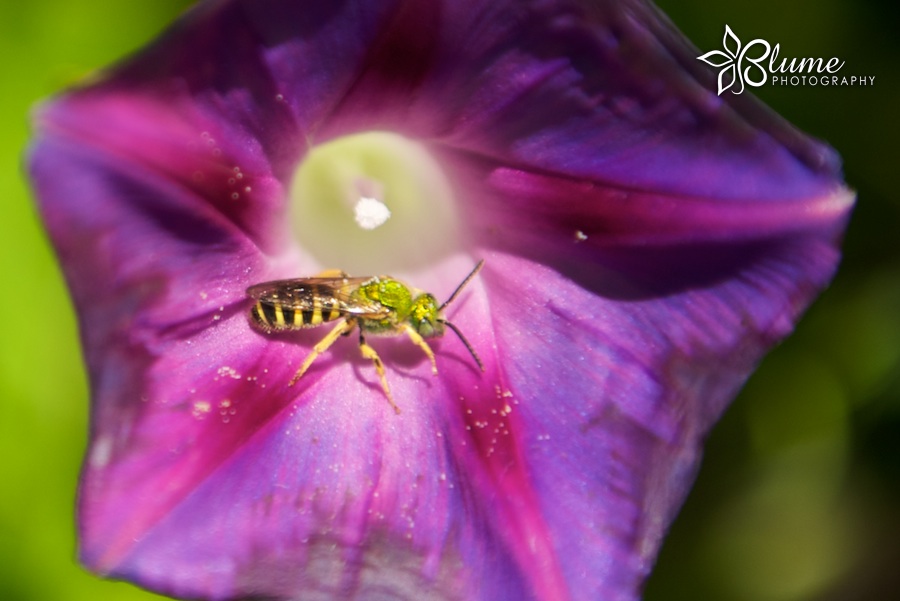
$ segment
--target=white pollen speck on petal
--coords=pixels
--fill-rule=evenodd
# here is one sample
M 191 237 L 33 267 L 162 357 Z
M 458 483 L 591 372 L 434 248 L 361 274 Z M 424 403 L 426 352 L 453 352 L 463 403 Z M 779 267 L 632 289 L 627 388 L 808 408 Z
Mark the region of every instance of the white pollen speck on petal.
M 203 419 L 209 414 L 211 409 L 211 405 L 208 401 L 204 401 L 200 400 L 193 403 L 192 410 L 192 414 L 194 418 L 199 419 Z
M 234 369 L 228 366 L 221 366 L 217 371 L 217 375 L 220 377 L 228 377 L 234 379 L 241 379 L 242 376 Z
M 390 218 L 391 212 L 385 204 L 376 198 L 362 196 L 355 206 L 355 218 L 356 222 L 362 229 L 373 230 L 382 225 Z

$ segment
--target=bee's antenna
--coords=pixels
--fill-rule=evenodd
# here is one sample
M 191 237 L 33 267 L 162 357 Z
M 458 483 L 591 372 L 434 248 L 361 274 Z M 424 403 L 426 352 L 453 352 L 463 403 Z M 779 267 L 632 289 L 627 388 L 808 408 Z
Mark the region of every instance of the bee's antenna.
M 482 372 L 485 372 L 485 367 L 472 346 L 462 333 L 455 325 L 448 321 L 443 319 L 439 319 L 438 322 L 451 328 L 460 339 L 470 353 Z M 478 270 L 483 262 L 483 261 L 478 264 L 475 270 L 466 280 L 470 279 L 473 274 Z M 455 296 L 455 292 L 450 301 Z
M 439 313 L 441 311 L 455 299 L 461 291 L 480 270 L 483 266 L 485 260 L 481 259 L 474 268 L 458 286 L 448 299 L 438 308 Z M 458 330 L 448 322 L 443 322 L 451 326 L 452 329 L 462 338 L 462 337 Z

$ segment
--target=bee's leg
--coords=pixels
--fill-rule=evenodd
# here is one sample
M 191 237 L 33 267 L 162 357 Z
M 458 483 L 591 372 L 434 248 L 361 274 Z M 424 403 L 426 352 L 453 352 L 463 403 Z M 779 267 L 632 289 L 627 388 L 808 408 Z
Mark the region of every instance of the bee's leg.
M 422 349 L 431 361 L 433 374 L 437 376 L 438 372 L 435 356 L 431 348 L 424 339 L 413 327 L 408 324 L 404 324 L 404 329 L 411 341 Z
M 309 367 L 319 355 L 326 351 L 340 336 L 349 332 L 356 326 L 356 319 L 349 318 L 342 321 L 335 326 L 328 335 L 315 345 L 291 380 L 288 386 L 293 386 L 304 374 Z
M 365 357 L 372 360 L 378 373 L 383 390 L 387 398 L 395 413 L 400 414 L 400 410 L 394 401 L 388 384 L 384 368 L 383 363 L 373 348 L 366 343 L 362 329 L 361 327 L 359 335 L 359 342 L 361 354 Z

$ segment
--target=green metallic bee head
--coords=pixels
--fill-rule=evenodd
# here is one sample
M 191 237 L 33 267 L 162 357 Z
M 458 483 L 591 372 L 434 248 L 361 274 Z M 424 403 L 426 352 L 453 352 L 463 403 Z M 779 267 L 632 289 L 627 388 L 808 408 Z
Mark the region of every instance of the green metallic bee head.
M 484 366 L 473 347 L 458 328 L 452 323 L 443 317 L 443 309 L 452 302 L 466 285 L 483 267 L 485 261 L 481 260 L 463 281 L 456 288 L 447 301 L 438 306 L 437 302 L 434 296 L 428 293 L 421 294 L 413 299 L 408 319 L 411 325 L 423 338 L 443 336 L 446 327 L 450 328 L 458 337 L 472 356 L 481 371 L 485 370 Z
M 438 337 L 443 336 L 444 332 L 444 321 L 441 316 L 438 304 L 434 296 L 428 293 L 422 293 L 413 300 L 408 318 L 410 324 L 423 338 Z

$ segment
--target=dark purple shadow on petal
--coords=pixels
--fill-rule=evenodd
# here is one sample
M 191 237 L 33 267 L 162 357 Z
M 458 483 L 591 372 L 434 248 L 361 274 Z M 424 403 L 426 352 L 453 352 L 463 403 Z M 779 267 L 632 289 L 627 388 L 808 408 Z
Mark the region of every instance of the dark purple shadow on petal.
M 206 122 L 185 104 L 179 107 L 174 98 L 171 103 L 129 94 L 88 92 L 65 98 L 43 107 L 37 116 L 38 125 L 48 134 L 48 144 L 68 143 L 72 156 L 93 156 L 104 164 L 100 169 L 109 173 L 117 171 L 141 173 L 145 179 L 154 177 L 169 186 L 180 186 L 194 195 L 171 203 L 172 211 L 195 211 L 201 220 L 220 221 L 219 213 L 243 231 L 254 244 L 271 252 L 285 244 L 284 231 L 277 226 L 284 203 L 282 185 L 272 175 L 265 161 L 220 130 L 217 124 Z
M 346 97 L 352 97 L 357 88 L 371 85 L 376 88 L 384 86 L 393 89 L 395 94 L 412 93 L 429 73 L 438 48 L 438 39 L 434 34 L 440 24 L 442 7 L 439 2 L 422 3 L 415 0 L 406 0 L 392 15 L 368 54 L 365 62 L 362 66 L 360 76 L 348 92 Z
M 388 82 L 403 87 L 403 79 L 425 67 L 417 54 L 427 42 L 425 36 L 426 28 L 417 28 L 413 22 L 432 11 L 436 3 L 386 1 L 365 3 L 342 1 L 313 6 L 280 0 L 249 1 L 239 3 L 262 45 L 266 63 L 274 79 L 280 83 L 284 100 L 294 111 L 298 124 L 309 142 L 320 143 L 339 135 L 359 131 L 353 128 L 331 129 L 335 117 L 369 70 L 381 73 L 369 78 L 378 85 Z M 372 109 L 365 109 L 371 119 L 360 129 L 378 128 L 378 119 Z M 373 55 L 386 59 L 373 66 Z M 397 36 L 386 36 L 385 31 L 397 32 Z M 379 97 L 382 91 L 377 88 L 373 97 Z M 402 102 L 403 95 L 394 98 Z
M 236 3 L 210 3 L 195 6 L 188 19 L 182 21 L 138 55 L 115 70 L 113 78 L 93 90 L 102 94 L 132 94 L 155 99 L 175 110 L 180 105 L 188 118 L 214 124 L 218 139 L 256 155 L 256 159 L 268 165 L 268 171 L 286 182 L 306 148 L 302 128 L 288 105 L 278 97 L 282 91 L 261 51 L 262 42 L 244 19 L 242 8 Z
M 77 144 L 63 137 L 43 142 L 33 153 L 31 169 L 45 222 L 67 274 L 69 284 L 82 319 L 82 330 L 88 332 L 94 327 L 104 327 L 106 316 L 122 313 L 122 318 L 133 320 L 140 326 L 164 327 L 243 299 L 249 270 L 260 261 L 257 247 L 229 217 L 190 190 L 139 164 L 125 161 L 89 145 Z M 140 299 L 140 306 L 122 300 L 127 298 Z
M 240 6 L 239 10 L 251 25 L 252 29 L 260 33 L 260 38 L 268 49 L 287 44 L 299 39 L 306 39 L 314 36 L 336 20 L 341 18 L 342 14 L 351 9 L 351 0 L 334 0 L 333 2 L 309 4 L 279 0 L 240 0 L 232 4 Z M 240 22 L 242 17 L 235 15 L 235 19 Z
M 322 136 L 329 138 L 360 130 L 387 129 L 413 135 L 419 127 L 423 127 L 434 115 L 417 114 L 414 110 L 419 90 L 425 78 L 432 77 L 437 53 L 440 49 L 440 39 L 436 34 L 440 26 L 443 8 L 440 2 L 420 2 L 416 0 L 405 0 L 384 24 L 361 65 L 356 77 L 329 118 L 329 124 Z

